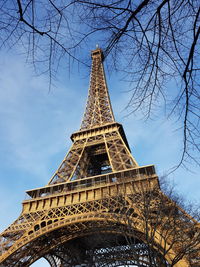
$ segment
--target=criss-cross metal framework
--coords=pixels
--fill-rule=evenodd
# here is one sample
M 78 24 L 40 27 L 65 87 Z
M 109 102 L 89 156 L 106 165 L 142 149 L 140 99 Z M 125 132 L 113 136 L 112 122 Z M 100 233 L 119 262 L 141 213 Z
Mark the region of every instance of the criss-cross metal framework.
M 199 233 L 199 224 L 171 200 L 161 192 L 158 179 L 153 165 L 145 166 L 139 166 L 131 154 L 122 125 L 115 121 L 109 97 L 103 66 L 103 52 L 98 48 L 92 52 L 92 67 L 88 99 L 80 130 L 72 134 L 71 138 L 73 143 L 67 155 L 56 172 L 45 187 L 27 191 L 28 198 L 24 200 L 22 212 L 18 219 L 3 232 L 0 237 L 0 266 L 28 266 L 43 256 L 52 267 L 77 266 L 170 266 L 184 267 L 189 266 L 200 266 L 198 237 Z

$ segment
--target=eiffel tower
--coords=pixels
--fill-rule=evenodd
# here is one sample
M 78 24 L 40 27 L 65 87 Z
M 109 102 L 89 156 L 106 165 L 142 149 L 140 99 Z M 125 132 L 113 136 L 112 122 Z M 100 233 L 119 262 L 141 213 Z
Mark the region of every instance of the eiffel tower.
M 72 146 L 56 172 L 45 187 L 27 191 L 28 199 L 24 200 L 21 215 L 0 236 L 0 266 L 29 266 L 40 258 L 44 257 L 52 267 L 71 266 L 173 266 L 179 267 L 192 266 L 200 266 L 199 243 L 199 223 L 183 210 L 161 191 L 158 178 L 153 165 L 139 166 L 131 154 L 130 149 L 122 125 L 115 121 L 109 97 L 103 66 L 104 57 L 102 49 L 98 48 L 92 52 L 92 64 L 88 99 L 80 130 L 71 135 Z

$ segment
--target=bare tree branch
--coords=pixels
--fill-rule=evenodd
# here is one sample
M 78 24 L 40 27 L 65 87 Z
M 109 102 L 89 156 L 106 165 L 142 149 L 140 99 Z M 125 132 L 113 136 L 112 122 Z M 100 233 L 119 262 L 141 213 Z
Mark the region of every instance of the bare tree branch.
M 28 0 L 30 1 L 17 0 L 11 2 L 0 0 L 0 47 L 10 47 L 22 45 L 27 56 L 27 60 L 35 65 L 35 70 L 41 73 L 49 73 L 50 86 L 64 55 L 68 60 L 68 66 L 70 70 L 71 61 L 89 67 L 79 51 L 88 50 L 88 44 L 92 47 L 98 41 L 104 50 L 106 57 L 110 57 L 110 61 L 117 71 L 121 71 L 125 79 L 131 82 L 132 97 L 126 107 L 130 113 L 140 111 L 146 119 L 150 118 L 159 105 L 164 106 L 168 117 L 176 116 L 182 132 L 182 153 L 176 167 L 184 166 L 189 160 L 199 164 L 196 154 L 199 150 L 199 141 L 200 131 L 199 127 L 200 97 L 200 69 L 199 65 L 200 57 L 199 37 L 200 31 L 200 5 L 198 0 L 183 0 L 179 1 L 171 0 L 160 0 L 156 1 L 144 0 L 137 1 L 119 0 L 108 1 L 104 0 L 88 0 L 54 1 Z M 168 86 L 169 82 L 174 82 L 178 85 L 176 92 Z

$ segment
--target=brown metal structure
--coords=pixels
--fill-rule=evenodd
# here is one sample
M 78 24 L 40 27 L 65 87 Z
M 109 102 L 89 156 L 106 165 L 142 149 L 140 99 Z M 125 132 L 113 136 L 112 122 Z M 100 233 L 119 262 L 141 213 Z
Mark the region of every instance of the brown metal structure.
M 158 179 L 153 165 L 145 166 L 139 166 L 132 156 L 122 125 L 115 121 L 109 97 L 103 66 L 103 52 L 98 48 L 92 52 L 92 67 L 88 99 L 80 130 L 72 134 L 71 138 L 73 143 L 68 153 L 58 169 L 49 182 L 47 186 L 27 191 L 28 198 L 23 203 L 22 212 L 18 219 L 3 232 L 0 237 L 0 266 L 28 266 L 43 256 L 52 267 L 71 266 L 173 266 L 181 267 L 190 266 L 200 266 L 198 251 L 199 244 L 195 239 L 199 232 L 198 223 L 161 192 Z M 195 240 L 192 251 L 186 253 L 186 244 L 181 240 L 174 240 L 174 235 L 168 231 L 174 227 L 173 220 L 178 217 L 179 222 L 175 227 L 176 232 L 185 229 L 182 233 L 186 240 Z M 151 224 L 144 216 L 144 203 L 147 199 Z M 149 261 L 153 254 L 154 265 Z M 152 240 L 147 240 L 147 236 L 153 236 Z M 160 201 L 166 204 L 163 208 Z M 185 249 L 185 253 L 183 253 L 183 242 Z M 162 207 L 158 212 L 158 205 Z

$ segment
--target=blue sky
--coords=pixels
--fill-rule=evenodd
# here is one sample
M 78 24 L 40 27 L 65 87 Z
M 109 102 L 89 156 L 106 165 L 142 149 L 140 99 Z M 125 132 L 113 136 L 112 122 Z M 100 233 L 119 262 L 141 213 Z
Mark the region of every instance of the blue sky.
M 25 196 L 25 191 L 37 187 L 45 186 L 67 152 L 71 144 L 70 135 L 79 129 L 85 105 L 89 82 L 89 70 L 79 71 L 73 68 L 73 73 L 69 74 L 63 67 L 53 88 L 49 92 L 47 76 L 35 76 L 31 66 L 27 65 L 23 57 L 14 52 L 3 51 L 0 55 L 0 168 L 1 185 L 0 190 L 0 231 L 4 229 L 19 216 L 21 209 L 21 203 Z M 140 165 L 155 164 L 157 172 L 159 176 L 165 175 L 177 162 L 180 157 L 181 149 L 181 132 L 175 130 L 179 127 L 172 118 L 168 120 L 164 118 L 162 114 L 157 113 L 154 118 L 147 122 L 135 115 L 127 116 L 126 106 L 130 95 L 124 92 L 130 88 L 128 84 L 120 81 L 118 74 L 112 72 L 112 76 L 107 74 L 107 81 L 116 121 L 123 124 L 133 155 Z M 199 193 L 200 183 L 198 167 L 192 165 L 188 167 L 193 170 L 193 173 L 181 168 L 167 178 L 176 185 L 177 191 L 184 195 L 188 201 L 200 201 Z M 33 266 L 47 266 L 42 262 L 38 262 Z M 88 49 L 88 58 L 91 53 Z

